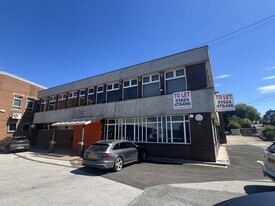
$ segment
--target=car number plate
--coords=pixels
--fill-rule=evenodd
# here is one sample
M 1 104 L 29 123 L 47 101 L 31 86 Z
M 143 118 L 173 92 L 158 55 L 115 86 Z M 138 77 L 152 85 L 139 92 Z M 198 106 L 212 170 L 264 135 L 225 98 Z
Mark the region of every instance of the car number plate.
M 17 149 L 24 149 L 24 146 L 17 146 Z
M 275 164 L 275 160 L 274 160 L 270 158 L 267 158 L 269 159 L 267 160 L 273 164 Z
M 97 157 L 97 155 L 95 154 L 90 154 L 89 153 L 88 158 L 92 159 L 96 159 Z

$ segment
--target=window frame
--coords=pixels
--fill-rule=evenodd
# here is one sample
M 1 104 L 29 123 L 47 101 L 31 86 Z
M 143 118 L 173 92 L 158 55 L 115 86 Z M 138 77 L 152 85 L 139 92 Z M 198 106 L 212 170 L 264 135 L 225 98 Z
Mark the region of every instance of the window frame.
M 97 85 L 96 92 L 96 104 L 101 104 L 104 102 L 98 102 L 98 94 L 102 94 L 103 93 L 104 95 L 104 85 L 99 85 L 98 87 Z M 99 91 L 99 88 L 102 88 L 102 91 Z M 103 97 L 104 99 L 104 96 Z
M 138 78 L 133 78 L 135 79 L 130 79 L 123 81 L 122 90 L 122 94 L 123 100 L 132 100 L 130 99 L 125 99 L 124 94 L 125 96 L 125 91 L 123 90 L 130 88 L 136 87 L 137 91 L 137 97 L 135 98 L 131 98 L 133 99 L 137 99 L 138 97 Z M 129 82 L 129 85 L 127 86 L 123 85 L 126 83 L 124 82 Z M 132 80 L 133 81 L 136 80 L 136 84 L 132 84 Z
M 108 100 L 108 93 L 111 92 L 115 91 L 120 90 L 120 83 L 118 82 L 114 82 L 116 83 L 111 83 L 106 85 L 106 103 L 110 102 Z M 118 85 L 117 89 L 116 87 L 115 89 L 115 85 Z M 111 86 L 111 89 L 108 89 L 109 86 Z M 116 101 L 119 101 L 119 97 L 118 95 L 118 100 Z
M 77 98 L 78 92 L 76 91 L 73 91 L 69 92 L 68 100 L 69 99 Z
M 126 136 L 127 126 L 132 124 L 134 127 L 133 132 L 133 136 L 134 136 L 133 140 L 129 140 L 130 141 L 135 143 L 158 144 L 180 144 L 191 145 L 192 141 L 190 119 L 188 114 L 184 115 L 161 116 L 147 117 L 128 118 L 116 119 L 107 119 L 105 122 L 105 132 L 104 139 L 108 140 L 109 131 L 109 126 L 114 126 L 113 136 L 113 140 L 128 140 Z M 182 124 L 183 130 L 183 142 L 174 141 L 173 126 L 174 123 L 178 123 Z M 155 124 L 156 126 L 157 137 L 156 141 L 148 141 L 148 124 Z M 168 140 L 168 131 L 170 133 L 171 141 Z M 173 117 L 180 117 L 183 119 L 178 120 Z M 155 120 L 151 119 L 155 117 Z
M 17 123 L 15 122 L 9 122 L 8 125 L 8 131 L 7 132 L 11 133 L 12 132 L 16 132 L 17 128 Z M 11 124 L 15 124 L 15 130 L 10 130 L 10 126 Z
M 63 94 L 59 94 L 58 97 L 58 101 L 61 101 L 66 100 L 67 96 L 67 94 L 65 93 L 61 93 Z
M 164 82 L 165 94 L 173 94 L 171 93 L 167 93 L 167 81 L 183 78 L 184 78 L 185 86 L 186 91 L 188 90 L 187 85 L 186 70 L 186 68 L 184 67 L 180 67 L 182 68 L 178 68 L 171 70 L 165 71 L 164 74 Z M 184 72 L 184 74 L 183 75 L 179 75 L 177 76 L 176 72 L 181 70 L 185 71 Z M 173 77 L 171 77 L 167 78 L 166 75 L 167 73 L 171 73 L 169 72 L 173 72 Z
M 34 107 L 35 99 L 31 98 L 27 98 L 26 105 L 26 110 L 29 111 L 33 111 Z M 32 102 L 32 108 L 28 107 L 29 104 L 27 103 Z
M 144 99 L 144 85 L 148 85 L 158 83 L 159 90 L 158 88 L 158 91 L 160 96 L 160 74 L 158 74 L 154 73 L 156 74 L 147 75 L 142 77 L 142 96 Z M 146 78 L 149 77 L 149 82 L 144 82 L 144 78 Z M 153 80 L 153 76 L 158 76 L 158 80 Z M 151 97 L 153 96 L 149 96 L 147 97 Z M 157 96 L 158 96 L 158 95 L 154 95 Z
M 14 95 L 12 106 L 13 109 L 21 109 L 22 105 L 23 97 L 22 95 Z M 20 105 L 18 106 L 14 104 L 15 102 L 15 100 L 20 100 Z

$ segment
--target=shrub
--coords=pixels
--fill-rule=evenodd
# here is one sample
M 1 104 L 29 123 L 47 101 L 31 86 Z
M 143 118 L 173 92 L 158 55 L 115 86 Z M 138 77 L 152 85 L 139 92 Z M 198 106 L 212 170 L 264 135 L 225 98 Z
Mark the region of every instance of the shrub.
M 241 128 L 251 128 L 252 127 L 252 123 L 251 120 L 247 119 L 243 119 L 239 122 L 241 126 Z
M 237 122 L 231 122 L 228 124 L 228 128 L 229 130 L 234 129 L 240 129 L 241 127 L 239 123 Z
M 275 126 L 269 125 L 265 125 L 262 131 L 262 135 L 268 139 L 271 140 L 275 140 Z

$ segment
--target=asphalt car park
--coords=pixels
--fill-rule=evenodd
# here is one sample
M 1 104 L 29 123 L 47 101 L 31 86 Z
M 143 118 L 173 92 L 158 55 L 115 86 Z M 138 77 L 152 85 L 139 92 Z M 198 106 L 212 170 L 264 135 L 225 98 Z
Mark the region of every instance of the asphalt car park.
M 264 159 L 263 153 L 265 145 L 260 147 L 256 144 L 228 144 L 226 145 L 231 164 L 229 167 L 225 167 L 217 165 L 192 163 L 179 164 L 152 162 L 147 161 L 142 163 L 138 163 L 127 165 L 119 172 L 113 172 L 109 170 L 105 170 L 81 167 L 71 172 L 80 175 L 96 175 L 118 182 L 137 188 L 142 189 L 157 185 L 166 184 L 189 183 L 194 183 L 216 181 L 245 180 L 250 180 L 265 179 L 262 172 L 261 165 L 256 161 L 263 161 Z M 255 137 L 251 137 L 251 140 L 258 141 Z M 261 143 L 260 139 L 259 143 Z

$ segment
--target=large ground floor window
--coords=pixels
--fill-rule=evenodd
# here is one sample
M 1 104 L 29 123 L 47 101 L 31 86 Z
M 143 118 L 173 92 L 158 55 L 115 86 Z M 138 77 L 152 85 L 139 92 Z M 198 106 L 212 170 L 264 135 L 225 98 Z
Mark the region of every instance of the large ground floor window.
M 161 143 L 179 143 L 190 144 L 191 142 L 189 115 L 182 115 L 180 116 L 172 116 L 150 117 L 130 118 L 110 120 L 106 120 L 105 129 L 105 140 L 128 140 L 136 142 Z

